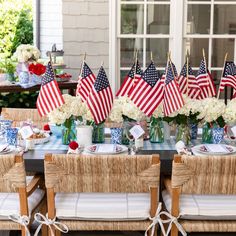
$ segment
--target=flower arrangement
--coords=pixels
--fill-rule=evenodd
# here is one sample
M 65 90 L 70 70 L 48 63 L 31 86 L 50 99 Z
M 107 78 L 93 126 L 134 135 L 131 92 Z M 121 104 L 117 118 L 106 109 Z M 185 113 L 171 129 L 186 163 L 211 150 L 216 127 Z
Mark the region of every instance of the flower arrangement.
M 132 121 L 140 121 L 145 119 L 145 114 L 137 108 L 133 102 L 126 96 L 122 96 L 124 97 L 120 97 L 114 100 L 113 106 L 109 116 L 109 119 L 113 122 L 120 123 L 124 121 L 124 119 Z
M 229 101 L 225 109 L 225 112 L 223 113 L 223 117 L 226 123 L 227 123 L 231 124 L 236 122 L 236 99 L 231 99 L 233 100 Z
M 38 60 L 40 56 L 40 52 L 37 47 L 36 47 L 32 45 L 26 44 L 22 44 L 18 46 L 15 53 L 14 52 L 14 57 L 16 57 L 18 61 L 18 62 L 23 63 L 31 61 L 36 61 Z
M 225 121 L 223 117 L 224 112 L 225 114 L 225 109 L 226 107 L 224 101 L 216 98 L 214 97 L 210 97 L 212 98 L 207 98 L 203 100 L 202 101 L 201 105 L 199 108 L 200 113 L 199 111 L 198 119 L 202 119 L 203 121 L 207 123 L 211 123 L 220 127 L 224 127 L 225 125 Z

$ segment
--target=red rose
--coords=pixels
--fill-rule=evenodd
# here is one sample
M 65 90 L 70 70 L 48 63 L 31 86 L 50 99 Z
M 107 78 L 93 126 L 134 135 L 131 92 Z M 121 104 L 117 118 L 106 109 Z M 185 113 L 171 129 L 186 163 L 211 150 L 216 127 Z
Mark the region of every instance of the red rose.
M 78 143 L 75 141 L 71 141 L 69 145 L 70 149 L 75 150 L 79 147 Z
M 50 131 L 50 126 L 47 124 L 45 124 L 43 128 L 44 131 Z

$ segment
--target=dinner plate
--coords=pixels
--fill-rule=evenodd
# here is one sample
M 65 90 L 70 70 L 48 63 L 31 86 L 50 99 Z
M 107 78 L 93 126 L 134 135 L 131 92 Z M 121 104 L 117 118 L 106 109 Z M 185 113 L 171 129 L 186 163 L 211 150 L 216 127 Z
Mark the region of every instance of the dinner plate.
M 113 144 L 96 144 L 89 146 L 84 150 L 90 153 L 97 154 L 117 154 L 128 151 L 128 149 L 127 147 L 123 145 Z
M 8 147 L 8 148 L 1 152 L 0 151 L 0 155 L 3 155 L 8 154 L 14 151 L 16 149 L 13 147 Z
M 192 150 L 195 155 L 199 154 L 210 155 L 227 155 L 236 153 L 236 147 L 230 145 L 222 144 L 203 144 L 192 147 Z M 218 147 L 223 150 L 221 151 L 212 151 L 211 149 L 218 146 L 214 146 L 217 145 L 221 145 L 219 146 Z

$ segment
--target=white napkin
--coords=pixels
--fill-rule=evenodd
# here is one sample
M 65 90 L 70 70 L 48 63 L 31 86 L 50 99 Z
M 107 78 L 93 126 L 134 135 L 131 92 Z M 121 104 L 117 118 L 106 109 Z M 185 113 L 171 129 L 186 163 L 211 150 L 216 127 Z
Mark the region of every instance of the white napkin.
M 205 144 L 205 147 L 210 151 L 208 152 L 217 153 L 229 153 L 229 149 L 228 151 L 223 145 L 217 144 Z
M 183 141 L 179 140 L 181 141 L 178 141 L 175 145 L 176 151 L 177 149 L 178 154 L 180 154 L 183 155 L 181 154 L 191 155 L 191 154 L 190 150 L 189 152 L 185 145 Z
M 74 149 L 76 150 L 69 148 L 67 152 L 67 154 L 78 154 L 82 151 L 79 150 L 79 148 Z
M 101 153 L 113 153 L 115 151 L 115 147 L 117 147 L 113 144 L 104 144 L 100 145 L 97 145 L 97 147 L 96 152 Z

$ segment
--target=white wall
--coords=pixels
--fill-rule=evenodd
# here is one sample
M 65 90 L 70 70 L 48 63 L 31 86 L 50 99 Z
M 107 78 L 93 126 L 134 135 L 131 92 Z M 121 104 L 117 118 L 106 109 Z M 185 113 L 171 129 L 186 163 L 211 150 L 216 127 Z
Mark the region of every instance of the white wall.
M 63 47 L 63 38 L 62 17 L 62 0 L 40 0 L 40 43 L 41 57 L 44 58 L 46 57 L 46 52 L 51 50 L 53 44 L 56 43 L 57 47 L 60 51 Z M 35 1 L 37 1 L 38 0 L 34 0 L 34 7 L 35 5 Z
M 74 79 L 77 79 L 81 65 L 83 57 L 84 52 L 88 53 L 87 54 L 87 63 L 96 75 L 97 73 L 102 61 L 104 61 L 104 66 L 108 76 L 109 56 L 109 4 L 108 0 L 63 0 L 62 6 L 63 20 L 63 45 L 65 53 L 64 60 L 67 65 L 69 69 L 68 71 L 72 74 Z

